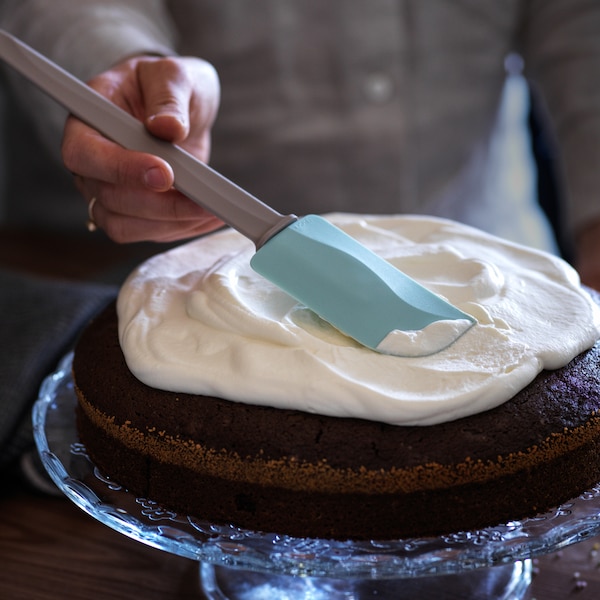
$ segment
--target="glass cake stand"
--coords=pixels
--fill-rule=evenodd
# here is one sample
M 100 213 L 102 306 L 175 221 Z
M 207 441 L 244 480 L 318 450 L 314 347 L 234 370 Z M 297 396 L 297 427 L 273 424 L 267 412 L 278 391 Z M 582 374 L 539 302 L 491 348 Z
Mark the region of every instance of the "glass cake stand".
M 208 600 L 256 600 L 270 598 L 282 600 L 358 600 L 364 598 L 491 598 L 515 600 L 523 597 L 531 580 L 531 559 L 596 535 L 600 532 L 600 484 L 574 500 L 543 515 L 486 529 L 431 538 L 360 542 L 307 539 L 243 530 L 231 525 L 219 525 L 164 509 L 151 499 L 137 497 L 101 474 L 87 456 L 85 448 L 78 440 L 74 414 L 76 399 L 71 376 L 72 355 L 68 354 L 44 382 L 33 411 L 35 440 L 44 465 L 53 480 L 71 501 L 100 522 L 144 544 L 198 561 L 202 591 Z

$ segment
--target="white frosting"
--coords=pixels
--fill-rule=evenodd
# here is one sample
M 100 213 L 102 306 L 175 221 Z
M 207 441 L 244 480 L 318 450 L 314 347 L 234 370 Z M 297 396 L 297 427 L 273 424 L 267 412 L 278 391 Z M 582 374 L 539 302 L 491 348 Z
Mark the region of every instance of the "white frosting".
M 388 354 L 404 357 L 412 357 L 427 356 L 437 352 L 447 347 L 472 327 L 475 322 L 466 319 L 441 320 L 435 321 L 419 330 L 392 330 L 376 347 L 377 351 Z
M 118 301 L 120 340 L 129 368 L 140 380 L 153 387 L 343 417 L 356 417 L 403 425 L 429 425 L 487 410 L 509 399 L 543 370 L 563 366 L 600 337 L 600 314 L 595 304 L 580 286 L 576 272 L 564 262 L 548 254 L 510 243 L 457 223 L 430 217 L 389 217 L 336 214 L 327 217 L 382 257 L 477 320 L 477 324 L 444 350 L 426 357 L 400 357 L 377 353 L 358 345 L 256 273 L 248 266 L 254 245 L 237 233 L 228 229 L 156 256 L 139 267 L 122 286 Z

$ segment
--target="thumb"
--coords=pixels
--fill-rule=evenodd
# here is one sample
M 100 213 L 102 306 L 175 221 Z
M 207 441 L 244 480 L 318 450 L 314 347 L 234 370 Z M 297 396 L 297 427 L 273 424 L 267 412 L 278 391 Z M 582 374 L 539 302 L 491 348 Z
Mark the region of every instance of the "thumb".
M 190 119 L 189 110 L 191 89 L 184 74 L 175 60 L 167 58 L 142 61 L 138 64 L 138 79 L 143 93 L 145 109 L 145 124 L 150 132 L 160 138 L 173 142 L 179 142 L 187 138 L 190 128 Z

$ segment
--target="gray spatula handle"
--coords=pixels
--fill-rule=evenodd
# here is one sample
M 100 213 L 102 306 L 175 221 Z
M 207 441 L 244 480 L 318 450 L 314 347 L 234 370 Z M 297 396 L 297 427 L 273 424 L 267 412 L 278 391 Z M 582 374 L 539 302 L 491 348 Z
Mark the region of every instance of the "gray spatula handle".
M 128 149 L 150 153 L 165 159 L 173 169 L 175 177 L 175 187 L 187 196 L 253 241 L 258 249 L 276 233 L 298 218 L 293 215 L 282 215 L 212 169 L 179 147 L 161 140 L 149 134 L 142 123 L 112 103 L 66 71 L 13 36 L 0 29 L 0 57 L 7 63 L 80 119 L 110 139 Z

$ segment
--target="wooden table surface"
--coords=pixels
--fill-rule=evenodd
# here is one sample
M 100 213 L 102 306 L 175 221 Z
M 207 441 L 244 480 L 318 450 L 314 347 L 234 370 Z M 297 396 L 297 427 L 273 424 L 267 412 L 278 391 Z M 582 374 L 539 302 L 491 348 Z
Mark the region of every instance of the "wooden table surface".
M 4 473 L 0 495 L 0 600 L 116 600 L 138 598 L 149 600 L 174 600 L 201 599 L 197 563 L 142 545 L 108 528 L 87 515 L 65 498 L 42 495 L 29 490 L 18 478 Z M 147 247 L 116 247 L 99 236 L 72 240 L 64 238 L 53 239 L 46 234 L 20 231 L 0 231 L 0 265 L 48 276 L 72 279 L 100 279 L 120 271 L 123 264 L 134 262 L 148 253 Z M 600 599 L 600 537 L 572 545 L 559 552 L 534 559 L 534 579 L 526 596 L 528 600 Z M 458 599 L 449 588 L 447 600 Z M 423 594 L 418 600 L 435 600 Z

